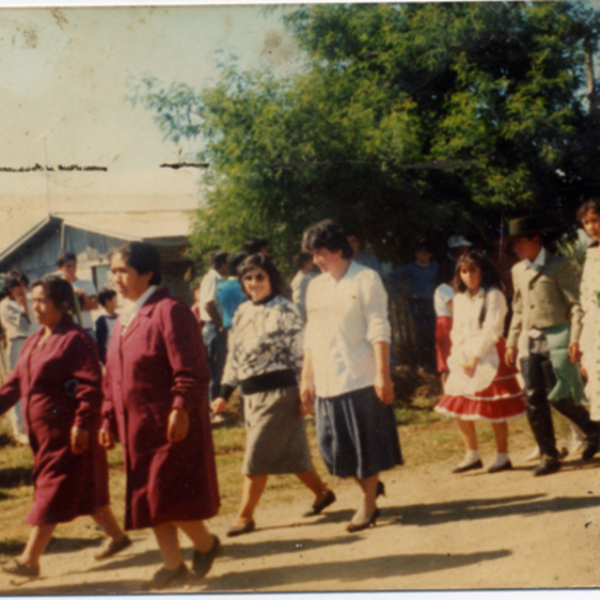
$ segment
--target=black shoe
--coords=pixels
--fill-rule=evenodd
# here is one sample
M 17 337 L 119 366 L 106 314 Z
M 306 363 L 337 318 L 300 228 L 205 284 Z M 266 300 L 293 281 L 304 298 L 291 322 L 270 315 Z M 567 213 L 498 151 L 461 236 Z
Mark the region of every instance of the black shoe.
M 452 472 L 453 474 L 457 474 L 469 471 L 470 470 L 478 469 L 483 467 L 483 465 L 481 459 L 477 459 L 476 461 L 465 466 L 460 466 L 455 468 Z
M 600 442 L 597 440 L 586 440 L 584 449 L 582 455 L 582 460 L 587 461 L 591 460 L 594 456 L 600 449 Z
M 217 557 L 221 550 L 221 544 L 219 538 L 213 534 L 213 544 L 210 550 L 204 553 L 194 550 L 192 564 L 192 568 L 191 573 L 194 580 L 203 578 L 211 569 L 213 561 Z
M 386 496 L 385 490 L 385 486 L 382 481 L 378 481 L 377 484 L 375 498 L 377 498 L 380 496 Z
M 487 472 L 490 473 L 494 473 L 501 472 L 507 470 L 509 470 L 513 468 L 512 464 L 510 460 L 507 460 L 507 461 L 499 465 L 493 465 L 488 468 Z
M 544 457 L 539 465 L 535 468 L 533 472 L 534 476 L 541 476 L 550 474 L 555 473 L 561 469 L 561 463 L 558 459 L 552 458 Z
M 181 565 L 175 569 L 167 569 L 163 567 L 154 574 L 153 579 L 144 586 L 144 590 L 159 590 L 168 587 L 176 587 L 184 584 L 189 575 L 189 571 L 184 562 Z
M 2 566 L 2 571 L 7 573 L 24 577 L 34 578 L 39 576 L 40 571 L 39 566 L 30 566 L 20 563 L 15 559 Z
M 350 533 L 354 533 L 366 529 L 372 525 L 375 526 L 377 518 L 380 516 L 380 510 L 376 507 L 370 518 L 366 521 L 362 523 L 358 523 L 350 522 L 346 527 L 346 531 Z
M 116 542 L 111 539 L 101 548 L 99 552 L 94 555 L 95 560 L 101 560 L 109 558 L 115 555 L 130 546 L 132 543 L 131 539 L 126 535 Z
M 334 493 L 329 489 L 328 491 L 318 504 L 312 506 L 308 511 L 303 514 L 304 517 L 309 517 L 318 515 L 326 508 L 332 504 L 336 501 L 336 497 Z
M 237 524 L 230 527 L 226 533 L 227 537 L 233 537 L 252 532 L 255 530 L 255 524 L 254 520 L 251 520 L 242 525 Z

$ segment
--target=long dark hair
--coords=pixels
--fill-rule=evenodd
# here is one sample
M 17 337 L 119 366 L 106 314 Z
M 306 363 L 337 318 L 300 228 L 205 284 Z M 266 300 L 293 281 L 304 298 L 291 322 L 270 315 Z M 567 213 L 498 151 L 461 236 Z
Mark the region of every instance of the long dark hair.
M 497 271 L 489 259 L 481 253 L 474 251 L 463 255 L 457 260 L 453 285 L 456 291 L 460 293 L 464 293 L 468 289 L 460 277 L 460 269 L 464 266 L 479 268 L 481 272 L 481 282 L 480 286 L 484 293 L 484 300 L 479 317 L 479 325 L 482 326 L 486 316 L 486 298 L 488 291 L 492 288 L 501 289 L 501 283 Z

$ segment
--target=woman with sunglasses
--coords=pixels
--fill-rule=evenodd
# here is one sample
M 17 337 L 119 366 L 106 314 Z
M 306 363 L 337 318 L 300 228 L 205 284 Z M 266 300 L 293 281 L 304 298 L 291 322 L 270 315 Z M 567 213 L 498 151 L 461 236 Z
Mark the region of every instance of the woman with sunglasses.
M 245 259 L 238 268 L 238 274 L 243 287 L 250 300 L 239 307 L 234 316 L 228 344 L 228 355 L 222 382 L 220 397 L 211 403 L 212 411 L 219 413 L 225 410 L 227 399 L 239 384 L 244 395 L 247 441 L 243 468 L 244 480 L 242 502 L 237 519 L 227 533 L 230 538 L 255 530 L 254 511 L 266 486 L 268 475 L 293 473 L 315 494 L 315 501 L 305 516 L 316 515 L 335 501 L 335 496 L 321 479 L 313 467 L 304 422 L 298 387 L 298 379 L 302 365 L 303 323 L 301 315 L 295 305 L 281 296 L 281 276 L 271 260 L 266 254 L 253 254 Z

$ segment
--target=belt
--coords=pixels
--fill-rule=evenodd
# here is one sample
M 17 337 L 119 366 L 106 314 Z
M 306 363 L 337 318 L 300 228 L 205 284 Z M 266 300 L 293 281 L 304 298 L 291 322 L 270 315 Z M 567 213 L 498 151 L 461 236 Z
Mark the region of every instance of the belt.
M 240 382 L 242 393 L 248 395 L 256 393 L 265 392 L 277 389 L 297 386 L 297 380 L 295 371 L 291 369 L 274 371 L 251 377 Z

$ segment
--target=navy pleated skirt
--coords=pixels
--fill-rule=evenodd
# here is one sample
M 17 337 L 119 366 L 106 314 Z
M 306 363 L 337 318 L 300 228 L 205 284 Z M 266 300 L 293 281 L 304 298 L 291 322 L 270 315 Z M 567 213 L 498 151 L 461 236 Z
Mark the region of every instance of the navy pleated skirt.
M 364 479 L 403 464 L 399 438 L 392 406 L 383 404 L 377 397 L 373 387 L 368 387 L 330 398 L 317 397 L 316 408 L 316 421 L 318 442 L 321 453 L 329 473 L 341 477 L 356 477 Z

